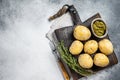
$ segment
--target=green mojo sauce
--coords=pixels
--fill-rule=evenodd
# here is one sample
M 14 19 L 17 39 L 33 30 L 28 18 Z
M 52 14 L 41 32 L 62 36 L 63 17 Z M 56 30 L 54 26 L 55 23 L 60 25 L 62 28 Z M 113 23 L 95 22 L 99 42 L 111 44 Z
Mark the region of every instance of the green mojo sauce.
M 94 22 L 93 25 L 93 29 L 96 35 L 99 36 L 103 36 L 105 34 L 106 30 L 106 26 L 104 22 L 100 20 L 98 20 Z

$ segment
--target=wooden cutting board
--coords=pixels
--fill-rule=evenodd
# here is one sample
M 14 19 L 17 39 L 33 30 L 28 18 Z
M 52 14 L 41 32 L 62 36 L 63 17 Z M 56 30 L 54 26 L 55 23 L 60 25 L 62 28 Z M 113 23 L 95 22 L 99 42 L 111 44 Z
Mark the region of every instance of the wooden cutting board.
M 63 40 L 66 47 L 69 48 L 69 47 L 74 40 L 75 40 L 73 36 L 73 31 L 74 27 L 72 26 L 67 26 L 69 27 L 65 27 L 63 28 L 57 29 L 54 31 L 55 35 L 53 36 L 56 36 L 57 40 L 59 41 Z M 110 60 L 110 64 L 106 67 L 103 68 L 95 66 L 95 64 L 92 68 L 92 70 L 96 72 L 104 69 L 114 65 L 118 63 L 117 57 L 116 56 L 114 51 L 112 54 L 108 56 L 109 60 Z M 89 28 L 91 32 L 91 29 L 90 28 L 92 20 L 96 18 L 101 18 L 100 14 L 98 13 L 96 14 L 90 18 L 85 21 L 86 22 L 81 23 L 81 25 L 83 25 Z M 82 77 L 84 77 L 80 75 L 75 72 L 71 69 L 63 62 L 63 63 L 67 69 L 68 70 L 70 71 L 67 73 L 70 73 L 72 78 L 74 79 L 72 80 L 77 80 L 81 78 Z M 89 38 L 97 41 L 102 40 L 97 38 L 92 34 L 91 38 Z M 108 34 L 105 38 L 109 39 L 109 38 Z M 99 50 L 96 52 L 101 52 Z M 83 41 L 84 44 L 86 41 Z M 92 56 L 94 56 L 93 54 Z

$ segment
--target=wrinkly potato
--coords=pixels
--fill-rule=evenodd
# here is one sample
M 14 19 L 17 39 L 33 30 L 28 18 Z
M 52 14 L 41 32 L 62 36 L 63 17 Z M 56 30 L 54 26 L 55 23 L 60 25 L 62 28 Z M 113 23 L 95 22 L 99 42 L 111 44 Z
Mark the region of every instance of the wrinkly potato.
M 86 27 L 81 25 L 77 25 L 74 30 L 73 34 L 76 39 L 79 40 L 83 41 L 87 40 L 91 37 L 91 33 L 89 29 Z
M 83 43 L 77 40 L 73 41 L 69 49 L 70 53 L 73 55 L 77 55 L 81 53 L 83 49 Z
M 86 68 L 91 68 L 93 65 L 93 61 L 92 57 L 88 54 L 81 54 L 78 59 L 78 61 L 81 67 Z
M 90 40 L 86 42 L 84 46 L 84 52 L 90 54 L 92 54 L 96 52 L 98 48 L 98 44 L 97 41 L 93 40 Z
M 109 60 L 107 56 L 102 53 L 96 53 L 96 55 L 94 57 L 94 64 L 97 66 L 101 67 L 105 67 L 109 64 Z
M 99 43 L 99 47 L 100 51 L 106 55 L 111 55 L 109 54 L 113 53 L 113 46 L 110 40 L 106 39 L 102 39 L 104 40 L 99 41 L 98 45 Z

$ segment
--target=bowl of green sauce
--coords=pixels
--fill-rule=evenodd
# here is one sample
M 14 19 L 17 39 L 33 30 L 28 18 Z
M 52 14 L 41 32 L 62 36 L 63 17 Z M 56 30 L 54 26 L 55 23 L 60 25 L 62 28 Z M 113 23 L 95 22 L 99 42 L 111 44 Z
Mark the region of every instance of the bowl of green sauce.
M 100 18 L 97 18 L 93 20 L 91 24 L 91 28 L 92 32 L 94 35 L 95 36 L 98 38 L 103 38 L 107 35 L 108 31 L 107 27 L 104 21 Z

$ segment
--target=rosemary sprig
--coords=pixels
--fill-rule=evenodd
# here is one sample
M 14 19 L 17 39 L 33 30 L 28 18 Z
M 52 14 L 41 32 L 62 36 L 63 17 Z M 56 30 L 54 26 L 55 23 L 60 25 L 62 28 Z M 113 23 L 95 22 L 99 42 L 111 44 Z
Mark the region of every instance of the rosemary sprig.
M 93 71 L 82 68 L 79 64 L 76 58 L 75 58 L 69 53 L 68 49 L 64 46 L 64 42 L 62 40 L 58 45 L 58 50 L 61 56 L 61 57 L 66 64 L 72 69 L 79 74 L 83 76 L 87 76 L 93 74 Z

